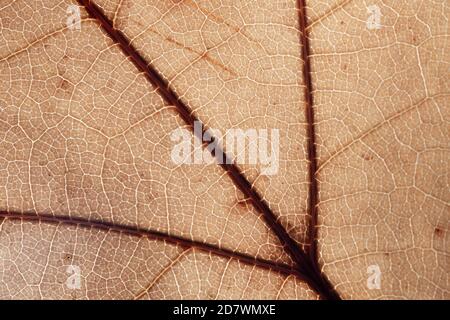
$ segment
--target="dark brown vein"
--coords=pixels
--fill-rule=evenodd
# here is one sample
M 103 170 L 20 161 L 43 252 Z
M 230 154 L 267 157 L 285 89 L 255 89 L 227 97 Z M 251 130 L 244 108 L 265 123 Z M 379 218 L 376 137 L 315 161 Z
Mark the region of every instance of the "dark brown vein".
M 326 284 L 318 272 L 316 266 L 290 236 L 266 203 L 262 198 L 257 191 L 253 189 L 249 181 L 243 175 L 235 164 L 229 164 L 229 161 L 225 161 L 221 166 L 228 174 L 236 186 L 243 192 L 246 197 L 250 199 L 255 207 L 262 216 L 265 222 L 278 238 L 297 266 L 302 278 L 315 290 L 324 298 L 336 299 L 337 295 Z M 163 78 L 156 69 L 145 61 L 145 60 L 122 32 L 114 28 L 112 23 L 98 6 L 90 0 L 77 0 L 86 10 L 91 17 L 97 21 L 106 33 L 120 48 L 124 53 L 146 77 L 165 101 L 169 105 L 175 106 L 180 116 L 191 129 L 198 137 L 203 142 L 203 134 L 208 134 L 208 128 L 202 124 L 203 132 L 199 133 L 194 130 L 194 123 L 197 121 L 201 123 L 192 112 L 192 110 L 182 101 L 168 84 L 167 80 Z M 220 159 L 230 159 L 221 148 L 216 148 L 217 153 L 212 155 Z M 309 68 L 307 73 L 309 78 Z
M 301 55 L 303 63 L 302 70 L 305 88 L 304 89 L 305 111 L 307 126 L 307 144 L 309 165 L 308 169 L 309 183 L 308 206 L 308 211 L 310 218 L 308 226 L 309 233 L 308 237 L 308 241 L 310 245 L 309 251 L 316 256 L 317 246 L 316 237 L 317 215 L 318 191 L 318 186 L 316 173 L 317 171 L 317 160 L 316 151 L 315 132 L 313 102 L 310 55 L 310 47 L 307 29 L 305 0 L 297 0 L 298 5 L 301 49 Z M 314 255 L 314 260 L 317 260 Z
M 71 217 L 59 215 L 26 213 L 0 211 L 0 222 L 5 219 L 9 220 L 34 221 L 55 225 L 64 225 L 80 227 L 87 229 L 94 229 L 113 232 L 132 236 L 141 237 L 157 240 L 176 245 L 185 249 L 192 248 L 205 252 L 226 258 L 236 260 L 248 265 L 255 266 L 280 273 L 286 275 L 293 275 L 307 281 L 299 272 L 288 265 L 250 256 L 249 255 L 223 248 L 210 244 L 192 240 L 182 237 L 168 234 L 163 232 L 146 229 L 128 225 L 114 223 L 106 221 L 88 219 L 79 217 Z
M 309 222 L 308 223 L 308 243 L 309 245 L 307 249 L 308 257 L 314 273 L 317 279 L 333 298 L 339 299 L 338 294 L 320 270 L 318 259 L 317 237 L 318 217 L 317 207 L 318 201 L 317 161 L 315 123 L 313 106 L 314 106 L 312 82 L 310 56 L 310 46 L 307 25 L 307 16 L 305 0 L 297 0 L 297 6 L 299 17 L 301 56 L 303 63 L 302 71 L 305 86 L 304 88 L 305 110 L 307 125 L 307 143 L 309 166 L 308 174 L 309 178 L 308 207 Z

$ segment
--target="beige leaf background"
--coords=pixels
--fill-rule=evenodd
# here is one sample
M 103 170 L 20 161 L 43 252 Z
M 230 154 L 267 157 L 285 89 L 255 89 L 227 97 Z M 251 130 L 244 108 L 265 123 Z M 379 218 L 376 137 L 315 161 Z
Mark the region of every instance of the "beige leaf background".
M 450 299 L 449 259 L 450 145 L 449 29 L 450 9 L 448 1 L 393 1 L 195 0 L 0 1 L 0 299 Z M 277 175 L 263 175 L 259 165 L 175 164 L 171 158 L 171 133 L 178 128 L 192 129 L 193 119 L 223 132 L 233 128 L 280 129 L 279 166 Z M 380 7 L 382 28 L 370 31 L 366 25 L 370 5 Z M 79 5 L 81 15 L 80 30 L 67 27 L 68 6 Z M 67 287 L 68 266 L 79 266 L 82 285 L 76 289 Z M 373 264 L 381 270 L 381 288 L 368 289 L 368 269 Z M 232 150 L 224 150 L 233 159 Z

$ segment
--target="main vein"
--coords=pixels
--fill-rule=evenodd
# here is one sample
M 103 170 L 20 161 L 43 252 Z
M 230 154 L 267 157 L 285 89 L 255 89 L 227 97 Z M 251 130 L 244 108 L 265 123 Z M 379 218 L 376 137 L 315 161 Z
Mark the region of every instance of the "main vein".
M 310 53 L 310 46 L 308 32 L 306 7 L 305 0 L 297 0 L 298 19 L 300 31 L 300 35 L 301 57 L 303 62 L 302 71 L 304 82 L 305 113 L 307 125 L 307 132 L 308 168 L 309 183 L 308 198 L 308 214 L 309 218 L 308 225 L 308 246 L 307 253 L 309 262 L 313 269 L 312 271 L 323 288 L 328 291 L 331 298 L 336 299 L 340 299 L 338 294 L 320 270 L 318 259 L 317 233 L 318 221 L 318 213 L 317 209 L 318 203 L 317 157 L 316 146 L 316 138 L 314 114 L 314 105 L 311 70 Z
M 43 214 L 14 212 L 0 211 L 0 222 L 4 219 L 12 220 L 33 221 L 49 224 L 74 226 L 89 229 L 94 229 L 107 231 L 127 235 L 147 238 L 157 240 L 176 245 L 183 248 L 193 248 L 219 256 L 236 260 L 249 265 L 256 266 L 286 275 L 294 275 L 301 278 L 303 276 L 288 265 L 250 256 L 246 254 L 219 247 L 212 244 L 196 241 L 182 237 L 144 228 L 100 220 L 88 219 L 80 217 L 70 217 L 61 215 Z

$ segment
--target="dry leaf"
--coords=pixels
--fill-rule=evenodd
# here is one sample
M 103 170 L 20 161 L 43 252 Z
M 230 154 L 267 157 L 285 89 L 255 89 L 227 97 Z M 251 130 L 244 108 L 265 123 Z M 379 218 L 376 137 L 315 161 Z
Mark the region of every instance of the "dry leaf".
M 0 298 L 39 299 L 388 299 L 450 299 L 449 259 L 450 109 L 449 3 L 444 0 L 425 1 L 299 0 L 203 0 L 115 0 L 44 1 L 0 0 Z M 243 161 L 238 157 L 252 154 L 252 144 L 233 150 L 219 134 L 231 130 L 279 134 L 279 143 L 271 146 L 276 162 Z M 234 163 L 205 163 L 209 155 L 201 153 L 200 163 L 178 163 L 173 160 L 174 134 L 178 130 L 189 133 L 189 140 L 197 144 L 205 132 L 213 135 L 218 147 L 213 153 L 217 161 L 224 155 Z M 202 131 L 193 130 L 201 123 Z

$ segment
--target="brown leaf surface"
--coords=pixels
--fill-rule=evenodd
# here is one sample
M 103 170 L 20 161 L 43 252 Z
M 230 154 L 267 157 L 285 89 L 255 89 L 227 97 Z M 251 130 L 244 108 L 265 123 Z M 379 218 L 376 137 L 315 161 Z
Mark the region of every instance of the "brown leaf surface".
M 279 0 L 264 1 L 232 0 L 203 1 L 183 0 L 16 1 L 0 2 L 0 298 L 53 299 L 233 299 L 406 298 L 449 299 L 449 152 L 449 7 L 447 1 L 307 1 Z M 277 175 L 263 175 L 261 165 L 178 165 L 171 160 L 171 133 L 178 128 L 191 129 L 195 120 L 223 132 L 232 128 L 280 129 L 279 164 Z M 367 30 L 367 5 L 378 4 L 383 14 L 381 30 Z M 81 31 L 67 28 L 67 7 L 73 3 L 81 6 Z M 67 267 L 73 265 L 81 269 L 81 287 L 75 290 L 67 287 Z M 382 275 L 380 289 L 369 290 L 367 267 L 378 265 Z M 223 151 L 234 160 L 233 150 Z

